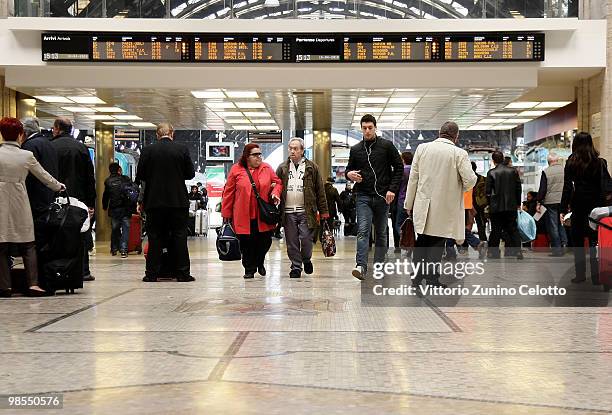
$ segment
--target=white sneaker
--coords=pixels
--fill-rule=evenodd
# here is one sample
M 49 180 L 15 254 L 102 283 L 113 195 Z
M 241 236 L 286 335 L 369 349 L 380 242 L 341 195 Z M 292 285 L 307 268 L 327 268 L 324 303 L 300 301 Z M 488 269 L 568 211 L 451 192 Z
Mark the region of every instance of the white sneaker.
M 360 280 L 363 280 L 364 278 L 364 271 L 362 266 L 357 265 L 353 270 L 352 273 L 352 275 L 356 278 Z

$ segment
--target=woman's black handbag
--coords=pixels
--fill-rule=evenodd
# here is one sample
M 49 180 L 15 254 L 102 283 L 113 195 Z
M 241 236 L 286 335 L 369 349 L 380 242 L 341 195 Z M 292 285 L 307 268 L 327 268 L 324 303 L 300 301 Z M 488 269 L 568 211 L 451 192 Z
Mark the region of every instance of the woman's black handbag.
M 281 216 L 279 210 L 275 204 L 267 202 L 261 198 L 257 189 L 256 185 L 250 172 L 247 166 L 245 169 L 248 175 L 254 192 L 256 197 L 259 209 L 259 214 L 262 221 L 267 224 L 272 225 L 276 225 L 280 222 Z
M 217 252 L 221 261 L 231 261 L 240 260 L 241 258 L 240 242 L 230 223 L 223 223 L 218 232 L 216 243 Z

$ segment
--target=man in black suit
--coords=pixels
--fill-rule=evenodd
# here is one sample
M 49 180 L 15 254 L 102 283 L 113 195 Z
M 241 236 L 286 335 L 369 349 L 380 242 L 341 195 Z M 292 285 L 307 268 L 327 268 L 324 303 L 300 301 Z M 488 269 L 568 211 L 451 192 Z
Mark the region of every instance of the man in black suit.
M 53 130 L 53 137 L 51 142 L 57 153 L 59 170 L 57 179 L 66 185 L 68 195 L 79 200 L 88 206 L 90 218 L 93 217 L 96 199 L 95 178 L 93 164 L 86 146 L 71 136 L 73 126 L 71 121 L 66 118 L 57 118 L 54 123 Z M 91 274 L 89 268 L 89 250 L 93 248 L 93 239 L 90 231 L 82 233 L 84 247 L 83 260 L 83 281 L 91 281 L 95 279 Z
M 167 247 L 174 274 L 179 282 L 187 282 L 196 280 L 190 275 L 190 262 L 187 241 L 189 214 L 189 202 L 185 180 L 191 180 L 195 175 L 195 170 L 187 146 L 173 142 L 174 132 L 173 127 L 167 123 L 162 123 L 157 126 L 157 143 L 144 147 L 137 168 L 136 183 L 145 182 L 144 190 L 143 207 L 146 214 L 149 245 L 144 282 L 155 282 L 160 275 L 162 250 Z

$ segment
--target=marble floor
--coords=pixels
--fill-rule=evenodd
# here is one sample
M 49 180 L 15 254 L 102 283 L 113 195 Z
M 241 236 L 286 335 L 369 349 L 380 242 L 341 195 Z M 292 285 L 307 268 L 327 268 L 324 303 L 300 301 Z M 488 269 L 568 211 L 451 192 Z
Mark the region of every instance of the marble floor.
M 324 259 L 318 246 L 314 250 L 315 273 L 297 280 L 288 278 L 289 265 L 283 241 L 274 241 L 266 263 L 267 276 L 245 282 L 240 262 L 219 262 L 212 237 L 190 240 L 193 283 L 161 282 L 143 284 L 144 258 L 135 254 L 126 259 L 109 256 L 107 246 L 99 245 L 90 262 L 95 279 L 75 294 L 43 298 L 14 297 L 0 301 L 0 395 L 63 393 L 63 409 L 48 410 L 43 413 L 82 414 L 167 414 L 172 413 L 217 414 L 401 414 L 612 414 L 612 314 L 607 293 L 589 283 L 571 284 L 572 257 L 549 258 L 546 253 L 526 253 L 526 260 L 506 259 L 484 262 L 484 274 L 457 279 L 445 277 L 451 286 L 519 287 L 524 284 L 563 287 L 565 295 L 522 296 L 518 295 L 374 296 L 374 285 L 396 288 L 410 279 L 392 273 L 383 279 L 360 282 L 349 274 L 354 264 L 354 239 L 339 239 L 337 256 Z M 0 413 L 28 413 L 23 410 L 0 409 Z M 461 261 L 478 262 L 474 252 Z M 401 257 L 390 250 L 390 262 Z

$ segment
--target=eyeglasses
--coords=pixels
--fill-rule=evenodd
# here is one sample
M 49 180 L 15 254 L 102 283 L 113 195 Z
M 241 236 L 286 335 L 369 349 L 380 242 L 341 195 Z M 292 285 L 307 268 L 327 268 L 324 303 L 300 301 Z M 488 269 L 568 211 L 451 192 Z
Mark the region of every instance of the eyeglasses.
M 262 153 L 252 153 L 248 156 L 258 157 L 262 157 Z

